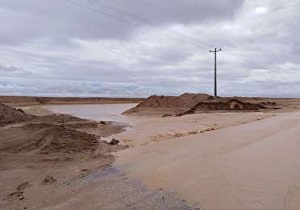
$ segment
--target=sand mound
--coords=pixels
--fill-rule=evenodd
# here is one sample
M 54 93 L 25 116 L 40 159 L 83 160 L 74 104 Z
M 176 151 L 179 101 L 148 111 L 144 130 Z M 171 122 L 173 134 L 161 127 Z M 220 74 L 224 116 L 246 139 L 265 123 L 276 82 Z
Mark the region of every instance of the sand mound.
M 18 123 L 34 119 L 35 117 L 32 115 L 24 113 L 21 109 L 18 109 L 18 110 L 11 107 L 7 106 L 3 104 L 0 104 L 0 126 L 4 126 L 5 125 L 14 123 Z
M 53 114 L 41 116 L 36 116 L 26 113 L 21 109 L 15 109 L 9 106 L 2 104 L 0 104 L 0 126 L 4 126 L 10 124 L 25 122 L 32 122 L 60 124 L 67 124 L 67 123 L 71 124 L 70 127 L 74 124 L 79 123 L 90 126 L 96 124 L 96 122 L 90 121 L 69 115 L 61 114 Z M 45 112 L 43 111 L 43 107 L 40 111 Z
M 88 121 L 77 117 L 75 117 L 70 115 L 60 114 L 50 114 L 52 115 L 40 116 L 38 117 L 33 120 L 35 122 L 39 122 L 56 123 L 60 123 L 58 124 L 65 123 L 71 123 L 83 121 Z
M 92 121 L 83 119 L 69 115 L 61 114 L 51 114 L 53 115 L 40 116 L 31 121 L 32 122 L 37 123 L 35 122 L 42 123 L 50 123 L 52 124 L 64 126 L 65 128 L 74 129 L 92 128 L 96 128 L 98 127 L 98 123 L 96 121 Z
M 245 103 L 241 101 L 234 99 L 223 102 L 221 101 L 214 102 L 216 101 L 208 102 L 200 102 L 196 105 L 190 109 L 184 112 L 179 114 L 179 115 L 192 114 L 197 112 L 198 111 L 202 112 L 205 111 L 228 110 L 235 111 L 240 111 L 244 110 L 251 111 L 257 111 L 261 109 L 263 109 L 267 108 L 260 104 Z
M 58 125 L 48 124 L 43 123 L 41 124 L 31 124 L 25 125 L 21 127 L 17 127 L 3 130 L 1 139 L 0 144 L 0 151 L 5 152 L 12 153 L 29 152 L 45 154 L 68 153 L 75 153 L 90 152 L 95 150 L 99 146 L 99 142 L 94 135 L 84 133 L 73 130 L 68 129 Z
M 176 96 L 151 96 L 136 106 L 138 107 L 142 107 L 161 108 L 189 108 L 195 106 L 198 102 L 209 100 L 214 97 L 206 94 L 190 94 L 186 93 L 178 97 Z
M 38 116 L 43 116 L 55 114 L 53 112 L 47 109 L 40 106 L 32 106 L 34 107 L 29 107 L 24 109 L 24 111 L 28 114 Z
M 143 114 L 153 112 L 153 110 L 157 110 L 161 113 L 166 114 L 184 115 L 185 114 L 195 113 L 197 111 L 216 111 L 220 110 L 225 111 L 251 111 L 263 109 L 266 107 L 262 104 L 248 103 L 234 98 L 222 97 L 215 97 L 205 94 L 190 94 L 186 93 L 180 96 L 152 96 L 146 99 L 135 107 L 123 113 L 126 114 Z

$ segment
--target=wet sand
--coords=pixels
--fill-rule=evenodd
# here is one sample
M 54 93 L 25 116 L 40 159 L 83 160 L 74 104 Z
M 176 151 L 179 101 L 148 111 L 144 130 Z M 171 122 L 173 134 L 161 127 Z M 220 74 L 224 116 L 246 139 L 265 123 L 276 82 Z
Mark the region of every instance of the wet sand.
M 164 188 L 173 192 L 192 203 L 204 209 L 211 210 L 239 210 L 243 209 L 260 210 L 281 210 L 285 209 L 294 210 L 300 210 L 300 165 L 299 161 L 300 157 L 300 112 L 279 114 L 271 118 L 197 134 L 184 136 L 166 141 L 162 141 L 135 147 L 125 151 L 119 152 L 115 167 L 126 172 L 131 176 L 140 178 L 149 186 L 155 188 Z M 155 124 L 147 124 L 147 130 L 155 129 Z M 138 132 L 130 134 L 138 140 Z

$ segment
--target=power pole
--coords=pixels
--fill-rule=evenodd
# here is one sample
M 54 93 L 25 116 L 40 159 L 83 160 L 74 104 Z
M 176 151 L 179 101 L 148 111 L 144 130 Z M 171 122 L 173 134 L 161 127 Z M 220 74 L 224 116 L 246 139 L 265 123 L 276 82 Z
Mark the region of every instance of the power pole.
M 221 51 L 222 50 L 221 48 L 219 49 L 216 48 L 213 50 L 208 51 L 211 53 L 214 53 L 215 58 L 214 69 L 214 96 L 217 97 L 217 53 Z

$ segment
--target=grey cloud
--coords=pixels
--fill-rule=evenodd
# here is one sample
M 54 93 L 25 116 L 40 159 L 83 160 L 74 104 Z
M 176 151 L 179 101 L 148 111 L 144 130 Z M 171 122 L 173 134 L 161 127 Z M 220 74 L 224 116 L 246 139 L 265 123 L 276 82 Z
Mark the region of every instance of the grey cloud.
M 20 71 L 20 69 L 14 66 L 4 66 L 0 64 L 0 71 L 7 72 L 15 72 Z
M 110 39 L 115 38 L 127 38 L 136 27 L 132 25 L 124 23 L 102 14 L 103 13 L 114 16 L 127 22 L 134 23 L 142 27 L 145 23 L 128 18 L 120 11 L 116 12 L 92 0 L 70 0 L 73 1 L 57 0 L 48 1 L 32 0 L 23 1 L 15 0 L 0 2 L 0 24 L 1 28 L 6 28 L 0 34 L 0 44 L 15 44 L 24 42 L 41 37 L 48 37 L 55 40 L 59 44 L 64 44 L 69 38 L 91 39 L 106 38 Z M 226 18 L 232 18 L 236 11 L 244 2 L 240 0 L 226 0 L 221 2 L 217 0 L 209 1 L 199 1 L 195 0 L 177 1 L 175 4 L 173 0 L 165 0 L 157 2 L 144 0 L 119 0 L 107 1 L 105 2 L 129 11 L 142 17 L 157 25 L 173 23 L 197 23 L 206 20 Z M 98 12 L 90 11 L 71 2 L 75 2 L 88 6 L 94 10 L 98 10 Z
M 144 88 L 140 88 L 135 85 L 127 84 L 121 84 L 107 83 L 103 84 L 94 82 L 68 81 L 69 80 L 55 80 L 57 81 L 50 80 L 22 79 L 18 79 L 9 78 L 5 79 L 0 79 L 0 95 L 26 95 L 49 96 L 77 96 L 86 97 L 99 96 L 99 92 L 101 92 L 101 96 L 108 97 L 123 97 L 127 95 L 138 97 L 144 96 L 148 94 L 150 90 L 145 90 Z
M 113 0 L 109 3 L 116 5 L 121 5 L 121 7 L 126 9 L 155 23 L 159 24 L 178 23 L 182 23 L 189 24 L 202 22 L 205 20 L 225 18 L 233 18 L 236 12 L 243 4 L 244 0 L 222 0 L 224 1 L 216 0 L 207 1 L 191 0 L 180 1 L 166 0 L 155 1 L 139 0 Z
M 0 75 L 9 76 L 20 76 L 29 75 L 33 72 L 31 72 L 22 68 L 17 67 L 12 65 L 10 66 L 5 66 L 1 64 L 0 65 Z
M 0 73 L 2 77 L 0 81 L 1 94 L 21 94 L 99 96 L 146 96 L 150 94 L 180 94 L 184 92 L 200 92 L 213 93 L 213 55 L 207 52 L 210 48 L 222 47 L 223 51 L 218 54 L 219 91 L 221 95 L 300 96 L 300 63 L 299 59 L 300 51 L 300 27 L 298 23 L 300 4 L 298 0 L 280 1 L 263 0 L 199 1 L 194 0 L 178 1 L 165 0 L 156 2 L 143 0 L 112 0 L 107 2 L 151 20 L 157 27 L 150 30 L 141 24 L 137 27 L 125 24 L 61 0 L 55 0 L 48 3 L 38 0 L 18 1 L 12 0 L 7 3 L 0 3 L 0 26 L 8 29 L 0 32 L 0 54 L 1 60 Z M 27 70 L 30 74 L 16 74 Z M 256 8 L 263 8 L 257 12 Z M 167 32 L 167 36 L 161 34 Z M 82 2 L 87 0 L 76 0 Z

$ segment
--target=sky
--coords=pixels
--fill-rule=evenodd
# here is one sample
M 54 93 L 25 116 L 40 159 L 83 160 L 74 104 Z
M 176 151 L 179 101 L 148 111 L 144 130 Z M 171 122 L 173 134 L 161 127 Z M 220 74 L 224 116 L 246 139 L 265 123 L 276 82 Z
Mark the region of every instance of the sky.
M 218 54 L 218 92 L 220 96 L 258 96 L 281 97 L 300 97 L 300 0 L 149 0 L 0 0 L 0 95 L 64 96 L 135 97 L 146 97 L 150 95 L 178 95 L 188 92 L 213 94 L 214 74 L 214 55 L 208 51 L 217 48 L 223 48 Z

